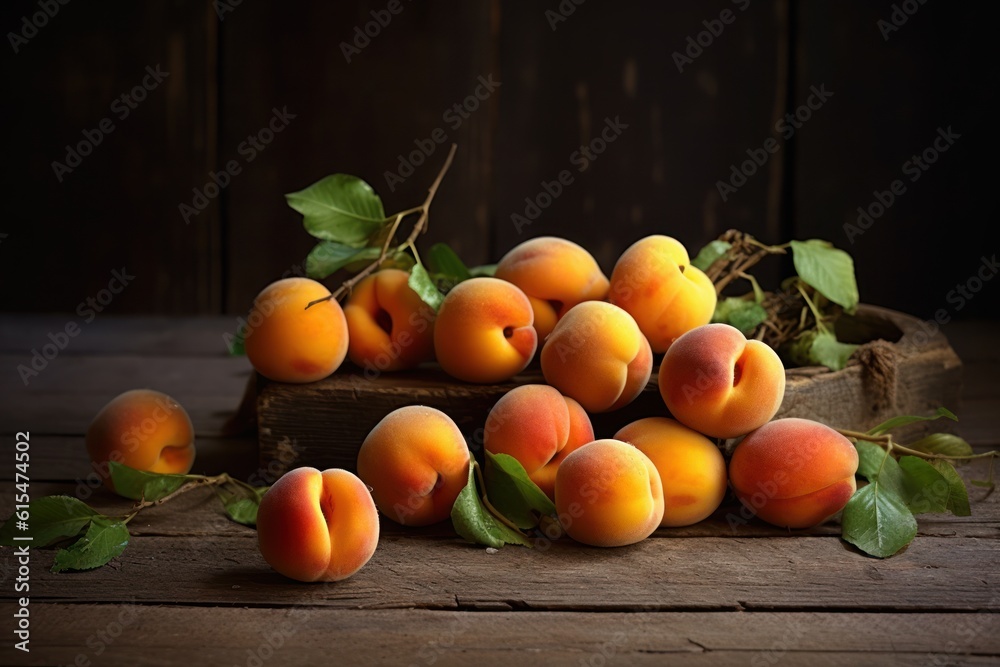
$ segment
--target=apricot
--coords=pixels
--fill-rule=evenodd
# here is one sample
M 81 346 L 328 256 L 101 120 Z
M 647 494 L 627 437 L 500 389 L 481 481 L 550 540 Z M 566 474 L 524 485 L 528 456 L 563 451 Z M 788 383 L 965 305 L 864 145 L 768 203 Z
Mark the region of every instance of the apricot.
M 355 573 L 369 561 L 375 551 L 379 537 L 379 516 L 366 485 L 353 473 L 340 469 L 319 470 L 311 467 L 300 467 L 286 473 L 275 482 L 262 497 L 257 516 L 258 545 L 263 558 L 279 573 L 295 580 L 307 582 L 341 580 Z
M 133 389 L 116 396 L 100 410 L 89 425 L 85 438 L 86 449 L 96 471 L 108 489 L 114 491 L 110 478 L 107 462 L 114 461 L 136 469 L 158 473 L 187 474 L 191 469 L 195 458 L 194 429 L 188 413 L 176 400 L 164 393 L 149 389 Z
M 649 344 L 630 315 L 621 308 L 606 302 L 586 301 L 571 308 L 559 321 L 544 343 L 541 353 L 541 368 L 546 382 L 577 401 L 589 412 L 604 412 L 618 409 L 634 400 L 646 386 L 652 372 L 652 354 Z
M 355 364 L 363 368 L 381 371 L 393 371 L 411 368 L 434 357 L 433 329 L 434 311 L 408 286 L 409 273 L 399 269 L 383 269 L 365 278 L 354 287 L 344 307 L 349 334 L 348 357 Z
M 348 347 L 348 327 L 342 308 L 335 300 L 330 299 L 305 308 L 312 301 L 330 296 L 330 291 L 318 281 L 302 277 L 291 277 L 271 283 L 258 294 L 248 317 L 248 326 L 245 335 L 245 350 L 250 363 L 262 376 L 275 381 L 293 383 L 306 383 L 322 379 L 333 373 L 343 363 Z
M 484 448 L 494 454 L 508 454 L 519 461 L 532 481 L 552 499 L 557 469 L 569 453 L 595 439 L 591 421 L 583 407 L 574 399 L 564 396 L 556 389 L 548 385 L 530 384 L 516 387 L 500 398 L 490 411 L 484 428 Z
M 555 485 L 555 502 L 561 526 L 570 537 L 585 544 L 604 547 L 622 546 L 639 542 L 653 533 L 660 524 L 664 511 L 664 498 L 659 474 L 653 462 L 639 450 L 631 445 L 614 439 L 601 439 L 579 448 L 568 455 L 557 470 Z
M 445 297 L 439 309 L 434 329 L 434 345 L 436 358 L 445 372 L 460 380 L 477 383 L 493 383 L 507 380 L 523 370 L 534 356 L 537 346 L 537 336 L 533 326 L 533 312 L 529 300 L 519 288 L 506 281 L 489 277 L 479 277 L 466 280 L 455 286 Z
M 658 377 L 659 390 L 671 415 L 687 426 L 710 437 L 731 438 L 743 435 L 763 425 L 775 415 L 783 400 L 785 385 L 785 369 L 776 352 L 763 342 L 747 339 L 738 329 L 722 322 L 698 327 L 682 335 L 667 351 L 662 360 Z
M 660 417 L 648 417 L 628 424 L 615 434 L 614 438 L 631 444 L 648 456 L 659 472 L 664 493 L 664 513 L 660 527 L 676 527 L 692 525 L 710 516 L 721 505 L 727 489 L 727 473 L 725 459 L 717 446 L 703 435 L 670 418 Z
M 415 405 L 398 408 L 389 413 L 369 433 L 358 452 L 357 469 L 359 477 L 371 487 L 375 504 L 384 515 L 403 525 L 420 526 L 436 523 L 449 518 L 455 500 L 468 481 L 470 453 L 464 437 L 452 419 L 438 409 Z
M 856 490 L 855 476 L 859 462 L 857 451 L 847 438 L 828 426 L 812 420 L 797 418 L 784 418 L 769 422 L 745 436 L 734 450 L 729 467 L 730 482 L 735 494 L 743 504 L 763 520 L 780 527 L 805 528 L 821 524 L 843 509 Z
M 687 331 L 710 322 L 717 303 L 716 291 L 712 282 L 705 273 L 691 265 L 686 248 L 674 238 L 662 235 L 651 235 L 637 241 L 624 251 L 615 264 L 610 280 L 609 301 L 621 307 L 630 313 L 656 353 L 665 352 L 677 338 Z
M 594 258 L 586 249 L 567 239 L 551 236 L 544 236 L 527 240 L 514 247 L 503 256 L 497 266 L 495 277 L 515 284 L 529 297 L 534 313 L 534 324 L 539 341 L 543 341 L 558 320 L 572 307 L 586 300 L 604 300 L 608 294 L 609 282 Z

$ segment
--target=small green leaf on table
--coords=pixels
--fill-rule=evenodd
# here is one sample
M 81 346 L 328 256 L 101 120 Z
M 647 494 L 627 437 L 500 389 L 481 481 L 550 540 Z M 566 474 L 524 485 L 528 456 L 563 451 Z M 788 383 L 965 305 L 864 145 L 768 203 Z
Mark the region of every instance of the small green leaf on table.
M 858 490 L 847 503 L 842 514 L 842 538 L 868 554 L 881 558 L 888 558 L 910 543 L 917 534 L 917 522 L 901 497 L 876 480 Z
M 78 499 L 70 496 L 61 495 L 41 497 L 30 502 L 27 509 L 28 519 L 21 524 L 16 513 L 6 520 L 0 531 L 0 544 L 6 546 L 25 545 L 37 548 L 47 546 L 64 539 L 77 536 L 91 521 L 100 514 Z M 31 540 L 15 540 L 14 537 L 31 537 Z M 19 525 L 28 525 L 26 530 L 20 530 Z
M 346 174 L 335 174 L 324 178 L 303 190 L 285 195 L 289 206 L 304 216 L 303 223 L 306 230 L 316 238 L 358 247 L 362 246 L 378 233 L 387 222 L 381 200 L 369 184 L 356 177 Z
M 112 483 L 116 492 L 120 495 L 134 500 L 157 501 L 175 491 L 186 483 L 199 477 L 195 475 L 164 474 L 138 470 L 111 460 L 109 467 Z
M 231 488 L 224 488 L 218 489 L 219 497 L 229 518 L 236 522 L 246 526 L 255 527 L 260 503 L 262 498 L 268 487 L 260 487 L 252 491 L 238 486 Z
M 452 508 L 451 516 L 453 525 L 457 533 L 469 542 L 495 548 L 499 548 L 506 544 L 517 544 L 530 547 L 531 543 L 527 537 L 496 519 L 485 506 L 480 498 L 474 473 L 475 463 L 469 466 L 469 476 L 467 484 L 459 494 Z
M 505 454 L 494 454 L 487 451 L 484 477 L 491 504 L 509 520 L 523 530 L 538 527 L 540 517 L 546 515 L 554 516 L 556 512 L 555 505 L 548 497 L 529 477 L 520 462 L 512 456 Z
M 859 295 L 856 280 L 853 260 L 849 254 L 842 250 L 836 248 L 829 242 L 817 239 L 804 241 L 790 241 L 795 271 L 801 279 L 831 301 L 841 306 L 848 312 L 852 312 L 859 303 Z
M 52 570 L 54 573 L 69 570 L 86 570 L 100 567 L 123 552 L 129 542 L 129 534 L 126 526 L 121 520 L 99 515 L 92 518 L 85 534 L 70 546 L 57 552 Z

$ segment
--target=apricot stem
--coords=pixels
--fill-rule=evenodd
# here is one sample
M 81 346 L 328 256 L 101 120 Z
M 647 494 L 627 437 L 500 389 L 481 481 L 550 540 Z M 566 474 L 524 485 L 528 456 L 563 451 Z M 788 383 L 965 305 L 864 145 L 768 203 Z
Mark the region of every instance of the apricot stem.
M 207 486 L 215 486 L 232 483 L 249 488 L 254 489 L 251 485 L 233 478 L 227 473 L 214 476 L 198 476 L 182 485 L 172 492 L 154 501 L 141 500 L 134 505 L 129 513 L 123 517 L 123 523 L 128 523 L 142 510 L 154 506 L 161 505 L 176 497 L 196 488 Z
M 429 208 L 445 175 L 451 166 L 458 145 L 453 143 L 444 164 L 429 188 L 427 197 L 422 205 L 405 210 L 392 216 L 393 221 L 390 229 L 382 246 L 379 257 L 366 267 L 346 281 L 328 297 L 313 301 L 306 305 L 306 309 L 317 303 L 331 299 L 339 300 L 351 291 L 355 285 L 380 267 L 387 258 L 389 249 L 401 222 L 405 217 L 417 213 L 421 214 L 406 240 L 397 246 L 400 250 L 408 247 L 413 248 L 416 238 L 422 233 L 426 231 L 429 217 Z
M 895 451 L 903 454 L 910 455 L 929 460 L 965 461 L 974 459 L 989 458 L 995 458 L 1000 455 L 1000 451 L 994 450 L 985 453 L 965 455 L 947 455 L 924 452 L 906 446 L 893 441 L 891 434 L 873 435 L 848 429 L 837 429 L 836 430 L 853 442 L 864 441 L 881 446 L 889 451 Z

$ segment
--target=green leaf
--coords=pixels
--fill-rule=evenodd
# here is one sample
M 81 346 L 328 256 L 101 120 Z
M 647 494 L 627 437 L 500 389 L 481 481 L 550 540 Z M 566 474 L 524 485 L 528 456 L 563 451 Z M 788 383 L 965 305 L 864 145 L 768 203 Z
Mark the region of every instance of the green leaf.
M 729 324 L 738 329 L 745 335 L 749 335 L 763 322 L 768 318 L 768 312 L 758 303 L 738 297 L 728 297 L 718 302 L 711 321 Z
M 436 243 L 423 255 L 426 266 L 429 272 L 443 276 L 456 284 L 472 277 L 469 270 L 455 252 L 446 243 Z
M 914 515 L 926 513 L 944 513 L 948 511 L 948 502 L 950 494 L 950 485 L 941 472 L 924 459 L 912 456 L 902 456 L 899 461 L 899 465 L 903 472 L 903 482 L 906 493 L 905 499 L 907 506 Z
M 919 421 L 931 421 L 943 418 L 947 418 L 957 422 L 958 420 L 957 416 L 949 410 L 943 407 L 939 407 L 933 415 L 927 416 L 898 416 L 890 419 L 882 423 L 867 432 L 871 435 L 880 435 L 893 429 Z
M 824 366 L 834 371 L 843 369 L 852 355 L 859 345 L 842 343 L 838 341 L 833 333 L 829 331 L 819 331 L 813 340 L 810 350 L 810 357 L 814 364 Z
M 847 503 L 842 514 L 842 538 L 868 554 L 881 558 L 890 557 L 911 542 L 917 533 L 917 522 L 903 500 L 898 494 L 876 481 L 858 490 Z
M 109 468 L 112 484 L 119 495 L 135 500 L 156 501 L 170 494 L 189 481 L 200 478 L 196 475 L 164 474 L 138 470 L 114 461 L 109 461 Z
M 229 518 L 238 523 L 252 527 L 256 526 L 257 515 L 261 499 L 269 487 L 261 487 L 252 491 L 235 485 L 230 489 L 217 489 L 218 495 Z
M 959 457 L 970 456 L 974 453 L 971 445 L 957 435 L 946 433 L 933 433 L 908 445 L 912 449 L 927 453 Z
M 949 485 L 949 492 L 946 504 L 948 510 L 955 516 L 971 516 L 971 511 L 967 489 L 963 480 L 950 461 L 934 460 L 929 463 L 940 472 Z
M 420 296 L 422 300 L 432 308 L 435 312 L 439 309 L 444 297 L 433 280 L 422 265 L 418 263 L 414 265 L 411 270 L 408 282 L 409 286 Z
M 372 237 L 378 233 L 387 222 L 382 203 L 379 197 L 367 183 L 357 177 L 345 174 L 335 174 L 326 177 L 303 190 L 285 195 L 289 206 L 304 216 L 303 225 L 313 237 L 357 247 L 363 246 Z
M 518 544 L 530 547 L 531 543 L 527 537 L 496 520 L 483 504 L 478 493 L 474 472 L 474 465 L 470 465 L 468 482 L 456 499 L 451 514 L 453 526 L 459 535 L 470 542 L 500 549 L 504 544 Z
M 27 531 L 18 529 L 17 512 L 8 518 L 0 529 L 0 544 L 5 546 L 24 545 L 34 547 L 44 547 L 64 539 L 76 536 L 90 523 L 93 518 L 101 515 L 80 500 L 70 496 L 61 495 L 41 497 L 28 503 Z M 14 540 L 14 537 L 31 537 L 33 540 Z
M 471 277 L 494 277 L 497 269 L 497 264 L 487 264 L 470 268 L 469 271 Z
M 370 247 L 358 248 L 333 241 L 321 241 L 313 249 L 306 258 L 306 273 L 308 277 L 318 280 L 326 278 L 347 265 L 357 261 L 371 261 L 377 259 L 380 255 L 380 249 Z
M 122 521 L 101 515 L 93 518 L 87 531 L 80 539 L 68 547 L 57 552 L 52 570 L 54 573 L 69 570 L 86 570 L 100 567 L 123 552 L 129 542 L 129 533 L 126 526 Z
M 829 242 L 817 239 L 804 241 L 790 241 L 794 267 L 799 277 L 831 301 L 838 304 L 849 312 L 853 311 L 859 302 L 859 297 L 854 268 L 853 260 L 849 254 L 842 250 L 836 248 Z
M 240 325 L 234 334 L 227 333 L 223 334 L 223 338 L 227 346 L 228 352 L 230 356 L 243 356 L 246 354 L 245 347 L 245 325 Z
M 733 245 L 729 242 L 718 240 L 713 240 L 700 249 L 696 257 L 691 261 L 691 265 L 703 271 L 707 270 L 716 260 L 724 255 Z
M 532 481 L 519 461 L 508 454 L 496 454 L 486 451 L 485 481 L 488 495 L 493 506 L 509 520 L 523 530 L 537 527 L 540 515 L 556 515 L 555 505 L 541 489 Z
M 855 447 L 858 452 L 859 458 L 859 465 L 856 473 L 872 481 L 878 474 L 886 455 L 886 449 L 874 443 L 859 440 L 855 443 Z

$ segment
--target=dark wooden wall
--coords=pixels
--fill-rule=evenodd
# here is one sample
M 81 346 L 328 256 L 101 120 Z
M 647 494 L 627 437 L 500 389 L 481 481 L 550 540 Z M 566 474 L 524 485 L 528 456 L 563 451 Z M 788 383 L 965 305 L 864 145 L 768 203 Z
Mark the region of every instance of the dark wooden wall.
M 1000 280 L 989 282 L 959 310 L 947 294 L 997 251 L 993 194 L 997 74 L 982 3 L 908 3 L 919 9 L 885 40 L 877 21 L 891 19 L 894 2 L 772 1 L 582 3 L 553 30 L 545 11 L 558 11 L 560 2 L 400 0 L 402 11 L 348 63 L 339 47 L 388 3 L 242 2 L 220 17 L 210 1 L 177 0 L 155 3 L 68 3 L 15 52 L 9 37 L 2 63 L 5 85 L 4 218 L 0 226 L 0 303 L 6 311 L 70 311 L 108 285 L 112 270 L 124 268 L 137 277 L 106 309 L 116 313 L 241 313 L 264 284 L 300 266 L 313 241 L 282 197 L 334 172 L 353 173 L 372 183 L 391 211 L 419 204 L 447 149 L 442 145 L 404 182 L 391 189 L 383 175 L 438 127 L 460 148 L 435 204 L 426 243 L 446 240 L 471 264 L 490 262 L 524 238 L 546 234 L 564 235 L 590 248 L 607 272 L 625 246 L 647 233 L 669 233 L 693 250 L 729 227 L 741 228 L 769 242 L 824 237 L 855 255 L 862 300 L 928 317 L 941 307 L 955 316 L 996 317 Z M 896 179 L 906 180 L 906 191 L 865 233 L 850 240 L 842 227 Z M 715 184 L 771 137 L 781 149 L 724 202 Z M 177 208 L 231 159 L 242 169 L 206 208 L 186 222 Z M 940 126 L 962 135 L 916 183 L 900 170 L 907 158 L 931 145 Z M 59 182 L 51 165 L 108 116 L 116 128 Z M 565 169 L 574 179 L 531 225 L 518 229 L 510 220 Z M 834 93 L 786 142 L 775 122 L 807 101 L 812 85 Z M 726 9 L 734 18 L 681 73 L 672 58 Z M 111 104 L 158 65 L 170 74 L 121 120 Z M 628 127 L 582 172 L 572 154 L 601 133 L 608 118 Z M 276 108 L 295 116 L 251 161 L 244 142 L 268 124 Z M 481 76 L 501 83 L 458 127 L 446 111 L 475 92 Z M 4 32 L 21 33 L 23 18 L 41 11 L 37 2 L 5 2 L 0 17 Z M 777 280 L 787 265 L 777 261 L 763 268 L 768 281 Z

